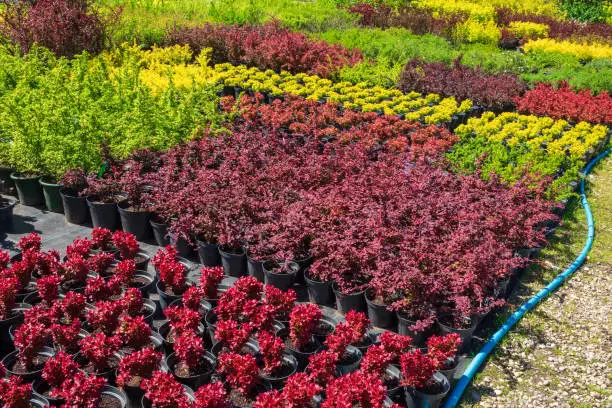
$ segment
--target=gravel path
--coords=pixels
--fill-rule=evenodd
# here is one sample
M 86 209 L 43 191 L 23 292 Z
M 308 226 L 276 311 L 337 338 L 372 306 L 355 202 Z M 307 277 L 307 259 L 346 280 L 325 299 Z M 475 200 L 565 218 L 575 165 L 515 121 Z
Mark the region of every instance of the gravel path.
M 596 241 L 588 262 L 563 286 L 524 318 L 508 335 L 466 391 L 461 407 L 612 407 L 612 301 L 612 167 L 612 160 L 607 160 L 596 174 L 589 177 L 593 187 L 589 197 L 597 224 Z M 523 279 L 510 301 L 514 305 L 520 305 L 530 297 L 570 262 L 583 244 L 586 234 L 583 211 L 571 211 L 552 246 L 542 254 L 542 266 L 533 268 Z

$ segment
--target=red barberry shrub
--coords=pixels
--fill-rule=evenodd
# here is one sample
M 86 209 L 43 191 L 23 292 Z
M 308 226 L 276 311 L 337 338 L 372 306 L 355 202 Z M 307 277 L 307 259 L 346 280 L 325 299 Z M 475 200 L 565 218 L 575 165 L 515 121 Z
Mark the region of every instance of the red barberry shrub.
M 182 300 L 184 307 L 197 311 L 201 310 L 200 309 L 200 305 L 202 298 L 202 291 L 197 286 L 193 286 L 188 288 L 182 296 Z
M 2 274 L 7 269 L 9 264 L 11 260 L 11 258 L 8 252 L 3 250 L 0 250 L 0 274 Z
M 362 372 L 382 377 L 385 373 L 386 368 L 395 361 L 396 355 L 385 350 L 385 348 L 381 345 L 374 345 L 369 347 L 362 360 L 360 366 Z
M 272 312 L 275 318 L 283 321 L 287 321 L 291 312 L 295 306 L 297 298 L 295 291 L 291 289 L 283 291 L 271 285 L 265 285 L 265 298 L 264 303 L 272 308 Z
M 120 294 L 121 292 L 121 287 L 118 281 L 112 279 L 107 281 L 100 277 L 93 277 L 95 278 L 90 278 L 87 282 L 85 290 L 85 295 L 87 299 L 90 303 L 94 303 L 100 301 L 111 298 Z
M 75 282 L 76 283 L 82 283 L 86 282 L 88 275 L 89 270 L 89 266 L 87 260 L 80 256 L 76 255 L 68 258 L 63 264 L 63 269 L 61 275 L 63 283 Z
M 77 196 L 81 196 L 84 190 L 88 187 L 87 176 L 86 172 L 81 168 L 77 168 L 73 169 L 69 169 L 64 173 L 60 179 L 59 184 L 63 186 L 71 194 Z M 100 227 L 95 227 L 94 232 Z M 94 246 L 95 248 L 95 241 Z
M 312 337 L 315 329 L 319 321 L 322 317 L 322 313 L 318 306 L 314 304 L 300 304 L 295 307 L 291 313 L 290 318 L 290 337 L 296 349 L 300 350 L 310 343 L 312 342 Z
M 85 310 L 86 300 L 84 295 L 73 291 L 68 291 L 65 295 L 59 307 L 65 318 L 69 320 L 76 319 L 82 317 L 84 310 Z
M 67 408 L 98 408 L 102 395 L 102 391 L 106 383 L 105 377 L 87 376 L 83 371 L 79 371 L 64 382 L 58 396 L 64 399 L 65 401 L 63 406 Z
M 337 378 L 330 382 L 326 390 L 326 397 L 320 408 L 339 408 L 349 406 L 354 406 L 378 408 L 383 408 L 386 395 L 386 390 L 380 378 L 375 376 L 366 374 L 360 371 L 356 371 Z
M 42 373 L 42 377 L 49 386 L 59 388 L 68 379 L 73 377 L 79 370 L 78 364 L 73 360 L 71 356 L 60 350 L 51 358 L 46 362 Z M 53 391 L 59 391 L 58 389 Z
M 174 350 L 178 359 L 182 362 L 191 370 L 195 372 L 201 365 L 205 355 L 205 351 L 201 336 L 200 336 L 193 332 L 188 331 L 182 333 L 175 338 Z
M 16 295 L 19 290 L 20 286 L 17 278 L 0 278 L 0 319 L 4 320 L 9 318 L 12 314 L 13 308 L 16 302 Z
M 140 247 L 134 235 L 130 233 L 122 231 L 116 231 L 113 235 L 112 239 L 114 245 L 119 251 L 120 256 L 122 260 L 134 259 L 140 249 Z
M 416 389 L 420 389 L 426 387 L 432 380 L 434 373 L 440 369 L 442 363 L 435 355 L 423 354 L 420 349 L 416 349 L 416 350 L 403 354 L 400 358 L 402 377 L 402 384 L 408 387 L 412 387 Z
M 104 274 L 106 272 L 107 268 L 111 266 L 114 261 L 114 256 L 110 253 L 103 252 L 99 252 L 88 259 L 88 264 L 90 269 L 94 272 L 100 275 Z
M 142 311 L 144 303 L 142 292 L 135 288 L 128 288 L 124 293 L 121 299 L 117 302 L 122 305 L 124 311 L 131 316 L 135 316 L 139 315 Z
M 182 385 L 175 380 L 171 373 L 160 371 L 155 371 L 150 378 L 144 378 L 141 383 L 141 388 L 145 391 L 145 396 L 156 408 L 190 408 L 191 405 Z
M 336 370 L 336 365 L 338 362 L 338 354 L 328 350 L 327 350 L 311 355 L 309 358 L 308 372 L 313 379 L 317 384 L 325 386 L 332 380 L 335 378 Z
M 254 324 L 248 323 L 241 324 L 234 320 L 220 320 L 217 324 L 215 332 L 215 339 L 230 351 L 239 354 L 253 333 L 255 328 Z
M 241 355 L 236 353 L 226 353 L 219 356 L 218 363 L 218 372 L 224 375 L 229 386 L 234 389 L 247 396 L 253 389 L 257 382 L 257 376 L 258 370 L 255 358 L 250 354 Z
M 286 402 L 283 396 L 280 391 L 276 390 L 272 390 L 257 395 L 256 400 L 253 406 L 255 408 L 281 408 L 286 406 Z
M 451 333 L 444 336 L 440 336 L 432 335 L 427 341 L 428 354 L 437 357 L 439 361 L 443 362 L 449 358 L 454 358 L 462 342 L 460 336 L 456 333 Z
M 153 264 L 159 273 L 160 282 L 163 284 L 164 290 L 174 292 L 174 294 L 182 294 L 187 290 L 186 271 L 185 266 L 176 259 L 172 254 L 172 252 L 168 253 L 169 247 L 164 250 L 160 250 L 153 259 Z
M 49 333 L 48 328 L 41 324 L 25 323 L 15 330 L 14 335 L 14 344 L 18 351 L 17 356 L 18 360 L 27 368 L 32 368 L 34 360 L 37 355 L 45 346 L 49 338 Z
M 284 399 L 290 407 L 302 408 L 306 408 L 312 405 L 313 398 L 322 391 L 323 387 L 314 382 L 310 375 L 303 373 L 296 373 L 288 378 L 282 393 Z
M 119 318 L 124 310 L 124 306 L 122 302 L 100 301 L 96 303 L 94 308 L 87 310 L 86 320 L 91 325 L 94 330 L 99 331 L 109 336 L 113 334 L 117 328 L 119 323 Z
M 344 322 L 337 325 L 333 333 L 330 333 L 325 340 L 325 344 L 330 351 L 339 355 L 342 356 L 345 352 L 347 348 L 350 344 L 354 343 L 360 338 L 356 337 L 356 334 L 355 330 L 345 322 Z
M 195 400 L 193 406 L 195 408 L 230 408 L 231 406 L 227 398 L 227 394 L 221 382 L 218 382 L 210 384 L 205 384 L 198 389 L 195 394 Z
M 199 279 L 199 283 L 201 291 L 203 292 L 203 296 L 207 299 L 218 299 L 218 289 L 219 285 L 223 279 L 224 275 L 223 268 L 220 266 L 216 267 L 203 267 L 201 271 L 201 275 Z
M 67 257 L 79 257 L 87 259 L 89 257 L 93 244 L 88 238 L 76 238 L 66 249 L 66 253 Z
M 55 275 L 51 275 L 47 276 L 43 276 L 37 280 L 37 287 L 40 298 L 48 305 L 52 305 L 54 301 L 58 300 L 59 294 L 59 285 L 61 281 L 61 278 Z
M 132 317 L 128 315 L 122 315 L 119 322 L 119 325 L 115 333 L 116 337 L 121 340 L 122 346 L 137 350 L 150 343 L 151 328 L 142 316 Z
M 263 285 L 253 277 L 240 277 L 234 286 L 225 291 L 219 300 L 215 311 L 218 317 L 222 320 L 234 320 L 240 322 L 246 322 L 256 320 L 257 313 L 259 312 L 259 308 L 263 291 Z
M 170 306 L 163 311 L 169 322 L 171 327 L 177 336 L 188 331 L 192 333 L 197 332 L 199 327 L 201 318 L 198 312 L 187 308 L 175 306 Z
M 16 376 L 12 376 L 7 380 L 0 380 L 0 401 L 4 408 L 31 408 L 30 400 L 32 393 L 32 384 L 26 383 L 25 385 L 20 377 Z
M 109 229 L 100 227 L 95 227 L 92 231 L 92 238 L 93 248 L 99 250 L 103 251 L 112 249 L 113 241 L 113 233 Z
M 21 0 L 14 2 L 7 2 L 8 7 L 3 16 L 2 32 L 27 52 L 35 42 L 50 49 L 57 55 L 71 57 L 83 51 L 96 53 L 102 50 L 105 40 L 105 27 L 107 23 L 97 12 L 89 0 L 41 0 L 34 2 Z
M 177 28 L 170 31 L 167 36 L 166 44 L 187 44 L 197 54 L 205 48 L 213 48 L 212 63 L 230 62 L 234 64 L 243 64 L 257 67 L 263 70 L 269 69 L 279 72 L 283 70 L 295 73 L 302 72 L 327 77 L 344 66 L 350 66 L 354 65 L 362 60 L 362 54 L 357 50 L 350 51 L 341 46 L 311 39 L 307 35 L 284 28 L 277 20 L 261 25 L 251 25 L 239 26 L 210 24 L 193 28 Z
M 152 348 L 146 348 L 134 352 L 121 358 L 118 369 L 117 384 L 121 387 L 128 385 L 136 386 L 133 383 L 134 380 L 141 381 L 140 379 L 151 378 L 154 372 L 159 369 L 163 355 Z
M 449 67 L 443 63 L 428 63 L 421 59 L 413 59 L 407 63 L 400 77 L 398 88 L 405 92 L 415 91 L 424 94 L 435 93 L 444 96 L 453 96 L 460 100 L 471 99 L 475 104 L 490 108 L 504 109 L 513 106 L 515 98 L 521 95 L 526 89 L 526 85 L 515 74 L 505 73 L 500 75 L 487 73 L 479 68 L 473 69 L 460 64 L 459 58 Z
M 111 336 L 107 336 L 103 333 L 96 333 L 86 337 L 78 342 L 80 343 L 82 355 L 92 364 L 97 373 L 102 373 L 108 371 L 111 367 L 111 359 L 119 349 L 121 345 L 120 341 L 117 337 Z
M 41 250 L 42 244 L 41 238 L 39 234 L 35 232 L 33 232 L 28 235 L 21 238 L 16 246 L 21 250 L 22 253 L 30 252 L 28 251 L 38 252 Z
M 284 343 L 282 339 L 266 331 L 261 331 L 257 337 L 260 351 L 264 365 L 264 371 L 269 374 L 273 373 L 277 369 L 282 366 L 282 362 L 284 350 Z
M 78 319 L 73 319 L 71 323 L 67 325 L 58 323 L 55 323 L 50 326 L 50 331 L 55 347 L 70 352 L 74 352 L 78 350 L 78 344 L 79 334 L 81 330 L 81 321 Z
M 410 336 L 398 334 L 390 331 L 386 331 L 378 337 L 378 340 L 385 351 L 391 353 L 397 357 L 409 351 L 414 348 L 412 345 L 412 339 Z
M 604 91 L 595 96 L 590 90 L 577 90 L 571 87 L 568 83 L 564 81 L 556 88 L 550 84 L 540 83 L 534 88 L 528 91 L 523 95 L 515 99 L 519 111 L 523 113 L 530 114 L 549 116 L 555 119 L 564 119 L 576 122 L 583 121 L 595 123 L 608 124 L 612 124 L 612 97 Z

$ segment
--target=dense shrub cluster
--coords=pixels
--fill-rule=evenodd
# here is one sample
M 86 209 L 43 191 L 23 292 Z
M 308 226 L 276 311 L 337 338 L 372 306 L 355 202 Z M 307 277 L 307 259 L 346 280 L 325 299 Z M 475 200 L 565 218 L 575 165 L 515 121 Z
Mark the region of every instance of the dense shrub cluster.
M 270 69 L 278 72 L 282 70 L 294 73 L 303 72 L 328 77 L 343 66 L 356 64 L 363 58 L 358 50 L 348 50 L 338 45 L 330 45 L 323 41 L 310 40 L 305 34 L 284 28 L 276 20 L 262 25 L 247 25 L 243 26 L 210 24 L 194 28 L 175 28 L 168 33 L 166 43 L 170 45 L 176 44 L 187 45 L 197 54 L 208 47 L 212 49 L 212 63 L 220 63 L 229 62 L 235 65 L 242 64 L 256 67 L 262 70 Z
M 575 90 L 564 81 L 557 89 L 551 85 L 542 83 L 527 92 L 521 97 L 516 99 L 517 109 L 523 113 L 533 114 L 547 116 L 557 119 L 565 119 L 576 122 L 584 121 L 594 123 L 608 124 L 612 123 L 612 99 L 607 92 L 602 92 L 598 95 L 593 95 L 589 90 Z
M 0 17 L 0 31 L 21 47 L 22 52 L 27 53 L 34 43 L 48 48 L 58 56 L 64 56 L 71 57 L 84 51 L 91 53 L 98 53 L 105 46 L 105 34 L 106 26 L 112 21 L 107 21 L 94 10 L 90 0 L 42 0 L 36 1 L 19 0 L 4 2 L 5 8 Z
M 497 116 L 491 112 L 485 112 L 482 117 L 468 119 L 467 124 L 459 126 L 455 131 L 461 140 L 447 156 L 458 168 L 473 171 L 480 169 L 485 176 L 494 172 L 509 183 L 517 180 L 527 173 L 534 175 L 537 179 L 552 178 L 554 181 L 548 193 L 550 197 L 564 198 L 572 193 L 572 181 L 578 179 L 579 173 L 589 160 L 606 144 L 608 128 L 601 125 L 591 125 L 583 121 L 572 127 L 567 121 L 514 113 L 503 113 Z
M 460 100 L 470 99 L 474 104 L 489 108 L 502 109 L 512 108 L 514 99 L 522 94 L 526 89 L 526 85 L 515 74 L 507 73 L 498 75 L 486 73 L 480 68 L 473 69 L 460 64 L 460 60 L 455 60 L 450 67 L 442 63 L 427 63 L 421 59 L 414 59 L 407 63 L 399 79 L 398 88 L 404 92 L 415 91 L 425 94 L 434 93 L 446 96 L 453 96 Z

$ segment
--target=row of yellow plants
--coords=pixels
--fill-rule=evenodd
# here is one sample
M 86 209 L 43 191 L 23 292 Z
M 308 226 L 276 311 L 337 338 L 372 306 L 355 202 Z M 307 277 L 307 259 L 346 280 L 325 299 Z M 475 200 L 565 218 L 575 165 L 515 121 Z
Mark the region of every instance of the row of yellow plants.
M 575 159 L 580 159 L 591 150 L 596 151 L 605 140 L 608 133 L 608 127 L 601 125 L 593 125 L 586 122 L 580 122 L 573 126 L 564 120 L 557 120 L 547 117 L 539 117 L 532 115 L 524 115 L 508 112 L 496 115 L 492 112 L 486 112 L 479 118 L 470 118 L 466 125 L 460 125 L 456 130 L 457 135 L 463 139 L 470 136 L 483 136 L 490 140 L 502 143 L 511 148 L 524 144 L 531 150 L 543 148 L 550 154 L 566 154 Z
M 612 46 L 598 43 L 578 43 L 570 41 L 561 41 L 546 38 L 540 39 L 528 41 L 523 47 L 525 52 L 563 53 L 571 54 L 583 60 L 590 60 L 600 58 L 612 58 Z
M 371 87 L 364 83 L 339 82 L 335 83 L 328 79 L 302 73 L 294 74 L 285 71 L 278 73 L 271 70 L 263 71 L 257 68 L 227 64 L 219 64 L 213 67 L 209 65 L 209 50 L 203 51 L 196 59 L 195 63 L 190 63 L 192 53 L 187 46 L 175 46 L 167 48 L 155 48 L 150 51 L 138 51 L 141 64 L 140 79 L 156 93 L 160 93 L 171 85 L 178 88 L 207 84 L 217 84 L 265 93 L 279 97 L 286 94 L 298 95 L 309 100 L 339 102 L 346 109 L 359 109 L 365 112 L 380 112 L 391 115 L 400 115 L 411 121 L 422 121 L 429 124 L 448 122 L 457 114 L 468 111 L 472 105 L 471 101 L 458 102 L 453 98 L 443 98 L 436 94 L 422 95 L 416 92 L 405 94 L 398 90 L 379 87 Z M 107 60 L 118 59 L 117 54 L 122 54 L 120 50 L 108 55 Z M 127 48 L 123 47 L 123 54 Z

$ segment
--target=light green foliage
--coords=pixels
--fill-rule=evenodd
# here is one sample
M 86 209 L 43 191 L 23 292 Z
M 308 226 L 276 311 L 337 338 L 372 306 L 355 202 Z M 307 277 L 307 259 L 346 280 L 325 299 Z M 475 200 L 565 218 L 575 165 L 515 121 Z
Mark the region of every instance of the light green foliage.
M 92 58 L 86 54 L 80 55 L 73 60 L 56 59 L 38 48 L 24 58 L 18 57 L 5 48 L 0 50 L 0 61 L 8 60 L 12 67 L 0 70 L 0 103 L 4 108 L 0 113 L 0 140 L 7 149 L 9 162 L 21 171 L 60 176 L 67 168 L 80 167 L 90 170 L 96 169 L 100 163 L 99 146 L 103 139 L 108 139 L 113 153 L 123 158 L 134 150 L 142 148 L 164 149 L 193 137 L 197 130 L 221 120 L 216 110 L 218 99 L 215 88 L 202 86 L 180 91 L 171 86 L 160 95 L 153 95 L 150 89 L 142 84 L 139 78 L 139 61 L 127 55 L 121 65 L 115 67 L 103 56 Z

